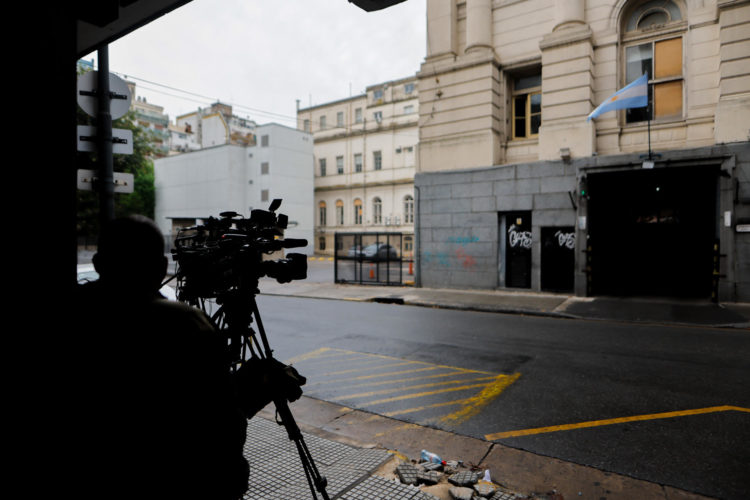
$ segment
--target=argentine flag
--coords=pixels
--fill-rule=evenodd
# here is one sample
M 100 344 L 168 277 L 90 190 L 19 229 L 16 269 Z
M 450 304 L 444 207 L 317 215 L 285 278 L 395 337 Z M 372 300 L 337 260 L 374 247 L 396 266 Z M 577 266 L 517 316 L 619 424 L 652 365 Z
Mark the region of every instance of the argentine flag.
M 602 114 L 611 111 L 621 109 L 643 107 L 648 106 L 648 75 L 645 74 L 640 77 L 615 93 L 601 104 L 593 111 L 588 116 L 587 121 L 597 117 Z

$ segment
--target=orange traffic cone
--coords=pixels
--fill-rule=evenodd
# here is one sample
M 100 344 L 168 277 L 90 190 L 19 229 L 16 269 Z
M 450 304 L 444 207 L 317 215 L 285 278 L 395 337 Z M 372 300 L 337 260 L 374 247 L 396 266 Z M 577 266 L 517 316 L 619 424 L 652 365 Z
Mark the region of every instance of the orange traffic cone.
M 413 262 L 410 262 L 409 265 L 409 269 L 408 273 L 409 275 L 413 275 Z
M 373 269 L 372 265 L 369 272 L 369 277 L 370 279 L 374 279 L 375 277 L 374 267 Z

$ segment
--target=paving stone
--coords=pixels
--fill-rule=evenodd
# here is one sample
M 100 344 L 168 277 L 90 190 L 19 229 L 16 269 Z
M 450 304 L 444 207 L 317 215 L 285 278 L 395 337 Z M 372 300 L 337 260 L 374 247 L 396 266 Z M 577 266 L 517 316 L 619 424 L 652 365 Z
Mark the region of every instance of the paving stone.
M 474 492 L 473 488 L 463 487 L 451 487 L 449 491 L 452 497 L 456 500 L 470 500 L 473 498 Z
M 419 471 L 417 474 L 417 479 L 418 483 L 426 484 L 431 485 L 437 484 L 440 480 L 442 476 L 441 472 L 435 471 Z
M 424 470 L 429 471 L 442 471 L 443 469 L 443 465 L 439 463 L 435 463 L 428 462 L 420 464 L 420 465 Z
M 448 477 L 448 481 L 452 484 L 459 486 L 472 486 L 477 483 L 478 479 L 478 473 L 473 472 L 469 471 L 460 471 Z
M 439 498 L 425 492 L 421 491 L 411 500 L 440 500 Z
M 474 485 L 474 489 L 479 496 L 484 497 L 490 497 L 498 490 L 493 484 L 481 481 Z
M 401 482 L 405 484 L 413 485 L 417 484 L 418 473 L 418 469 L 414 466 L 410 464 L 405 463 L 397 466 L 396 472 Z
M 515 494 L 499 490 L 494 493 L 494 495 L 488 500 L 515 500 L 519 497 Z
M 399 483 L 395 481 L 376 476 L 371 476 L 350 490 L 341 495 L 340 500 L 370 500 L 377 499 L 400 500 L 414 500 L 416 496 L 422 492 L 417 488 L 412 486 Z

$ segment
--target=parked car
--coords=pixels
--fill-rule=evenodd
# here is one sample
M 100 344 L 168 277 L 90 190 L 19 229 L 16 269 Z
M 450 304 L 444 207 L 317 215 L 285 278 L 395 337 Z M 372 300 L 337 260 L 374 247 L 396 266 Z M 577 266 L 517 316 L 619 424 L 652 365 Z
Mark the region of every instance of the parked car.
M 96 280 L 100 277 L 92 264 L 79 264 L 77 267 L 77 283 L 82 284 Z M 169 300 L 177 300 L 175 289 L 168 285 L 163 285 L 159 291 L 163 296 Z
M 390 245 L 378 242 L 365 247 L 363 251 L 363 255 L 366 260 L 398 260 L 398 253 L 396 249 Z
M 363 251 L 361 246 L 359 245 L 353 245 L 353 246 L 349 248 L 347 255 L 350 258 L 359 258 L 363 257 Z

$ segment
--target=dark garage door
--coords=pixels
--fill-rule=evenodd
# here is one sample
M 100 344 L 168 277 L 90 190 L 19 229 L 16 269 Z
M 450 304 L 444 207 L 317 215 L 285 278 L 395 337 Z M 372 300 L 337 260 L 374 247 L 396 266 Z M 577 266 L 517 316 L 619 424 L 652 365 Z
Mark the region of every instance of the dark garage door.
M 588 208 L 591 273 L 591 291 L 594 295 L 709 297 L 711 292 L 712 266 L 712 250 L 716 233 L 716 196 L 718 168 L 704 167 L 648 169 L 588 175 Z

